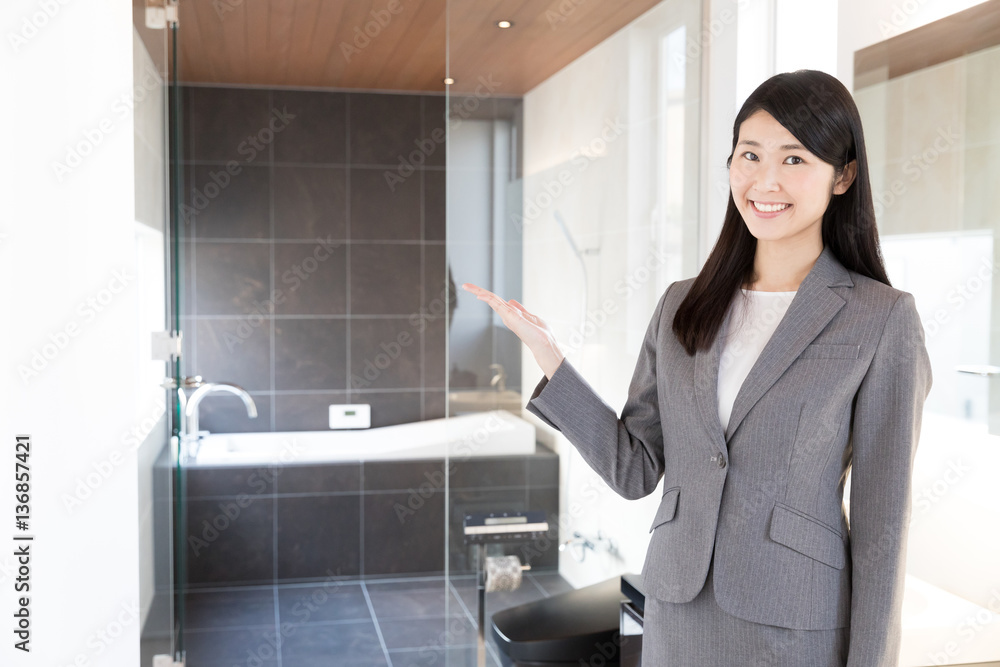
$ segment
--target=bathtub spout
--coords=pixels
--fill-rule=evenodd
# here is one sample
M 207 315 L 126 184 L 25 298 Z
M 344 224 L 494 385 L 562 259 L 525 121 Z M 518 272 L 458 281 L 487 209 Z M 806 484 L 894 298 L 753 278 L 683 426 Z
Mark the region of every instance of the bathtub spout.
M 247 411 L 248 417 L 257 418 L 257 409 L 252 397 L 240 386 L 230 383 L 205 383 L 198 387 L 187 400 L 184 409 L 184 413 L 186 425 L 184 434 L 187 439 L 193 440 L 198 438 L 199 428 L 199 409 L 201 401 L 210 394 L 223 392 L 237 395 L 242 399 Z

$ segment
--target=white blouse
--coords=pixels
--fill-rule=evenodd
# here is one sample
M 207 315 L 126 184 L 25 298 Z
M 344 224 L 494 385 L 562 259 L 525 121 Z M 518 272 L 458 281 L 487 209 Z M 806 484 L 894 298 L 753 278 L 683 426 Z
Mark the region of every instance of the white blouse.
M 719 368 L 718 387 L 718 398 L 719 416 L 724 432 L 727 428 L 735 399 L 745 379 L 784 315 L 796 292 L 764 292 L 742 289 L 743 298 L 735 298 L 730 308 L 734 310 L 727 329 L 719 333 L 724 336 Z

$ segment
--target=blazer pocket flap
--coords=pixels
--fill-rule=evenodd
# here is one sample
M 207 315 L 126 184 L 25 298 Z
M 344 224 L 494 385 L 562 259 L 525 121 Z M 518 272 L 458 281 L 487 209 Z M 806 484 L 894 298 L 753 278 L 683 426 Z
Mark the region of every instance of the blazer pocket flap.
M 675 516 L 680 487 L 673 487 L 664 492 L 660 504 L 649 531 L 652 532 L 656 527 L 672 520 Z
M 827 524 L 783 504 L 777 502 L 772 513 L 769 534 L 771 539 L 813 559 L 837 569 L 843 569 L 845 565 L 845 553 L 846 547 L 841 535 Z
M 798 357 L 800 358 L 831 359 L 839 358 L 842 359 L 859 359 L 860 345 L 838 344 L 809 344 Z

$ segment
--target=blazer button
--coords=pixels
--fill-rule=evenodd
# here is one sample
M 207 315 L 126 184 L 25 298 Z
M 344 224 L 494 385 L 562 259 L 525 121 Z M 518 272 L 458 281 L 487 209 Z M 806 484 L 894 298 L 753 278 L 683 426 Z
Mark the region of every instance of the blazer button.
M 725 458 L 720 454 L 717 458 L 718 467 L 721 468 L 725 468 L 726 464 Z

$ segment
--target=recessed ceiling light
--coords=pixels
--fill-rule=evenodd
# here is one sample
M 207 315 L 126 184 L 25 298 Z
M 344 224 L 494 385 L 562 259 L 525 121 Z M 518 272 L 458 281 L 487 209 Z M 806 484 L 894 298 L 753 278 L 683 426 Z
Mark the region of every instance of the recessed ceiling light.
M 499 20 L 496 25 L 500 28 L 503 29 L 509 28 L 513 26 L 512 22 L 508 20 Z
M 447 77 L 443 79 L 443 83 L 446 85 L 451 85 L 455 83 L 454 79 L 450 77 Z

